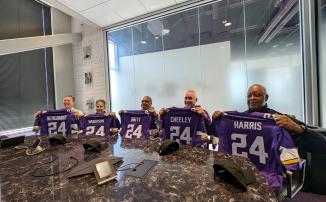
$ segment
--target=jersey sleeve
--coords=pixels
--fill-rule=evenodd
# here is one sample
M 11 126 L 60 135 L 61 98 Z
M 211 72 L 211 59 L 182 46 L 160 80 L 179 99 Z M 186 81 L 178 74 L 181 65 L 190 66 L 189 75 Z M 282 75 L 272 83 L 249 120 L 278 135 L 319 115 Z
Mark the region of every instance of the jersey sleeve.
M 298 170 L 300 169 L 299 165 L 300 161 L 300 157 L 299 156 L 298 151 L 289 133 L 284 129 L 283 130 L 283 135 L 279 149 L 280 153 L 280 159 L 282 163 L 283 166 L 288 170 L 293 171 Z

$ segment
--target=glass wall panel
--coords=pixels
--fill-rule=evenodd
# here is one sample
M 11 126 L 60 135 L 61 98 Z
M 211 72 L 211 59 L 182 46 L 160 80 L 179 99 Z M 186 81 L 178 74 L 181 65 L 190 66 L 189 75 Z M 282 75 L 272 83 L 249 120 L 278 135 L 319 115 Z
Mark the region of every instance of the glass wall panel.
M 140 109 L 140 99 L 147 94 L 153 98 L 153 103 L 156 108 L 174 106 L 183 107 L 184 92 L 190 88 L 197 90 L 199 98 L 198 103 L 206 108 L 210 114 L 215 110 L 235 110 L 242 111 L 246 110 L 246 93 L 248 86 L 254 83 L 260 83 L 267 86 L 270 96 L 269 106 L 279 111 L 295 115 L 298 119 L 303 119 L 302 67 L 301 63 L 298 1 L 278 1 L 262 0 L 258 1 L 240 0 L 222 0 L 213 3 L 177 13 L 116 31 L 108 32 L 108 40 L 112 40 L 117 43 L 119 70 L 110 70 L 112 110 L 116 111 L 122 109 Z M 128 43 L 128 51 L 124 50 Z
M 274 108 L 278 111 L 294 115 L 299 119 L 303 121 L 303 90 L 302 77 L 303 73 L 302 69 L 301 58 L 299 20 L 299 5 L 298 1 L 284 1 L 279 5 L 272 1 L 259 1 L 255 3 L 247 3 L 245 6 L 245 11 L 246 35 L 246 51 L 247 57 L 246 61 L 248 85 L 255 83 L 260 83 L 266 86 L 269 94 L 269 106 Z M 288 9 L 284 8 L 291 3 L 289 2 L 294 2 L 292 6 Z M 266 11 L 262 13 L 256 13 L 257 10 Z
M 54 108 L 54 98 L 53 65 L 50 57 L 52 54 L 52 48 L 40 49 L 26 52 L 0 56 L 0 131 L 5 130 L 14 129 L 32 126 L 34 120 L 33 113 L 40 109 Z M 46 52 L 48 56 L 44 56 Z
M 114 44 L 117 44 L 117 48 L 115 48 L 118 60 L 114 63 L 119 64 L 114 68 L 110 67 L 110 80 L 111 100 L 111 104 L 112 110 L 117 111 L 121 109 L 128 108 L 135 108 L 135 90 L 134 71 L 133 48 L 132 39 L 132 27 L 121 30 L 116 31 L 110 33 L 109 38 Z
M 318 70 L 319 78 L 319 94 L 320 100 L 319 104 L 320 108 L 320 120 L 321 126 L 325 128 L 326 126 L 326 91 L 325 93 L 326 85 L 326 0 L 317 0 L 317 7 L 318 17 L 317 22 L 318 20 L 318 62 L 319 72 Z
M 33 113 L 40 109 L 49 108 L 54 108 L 54 81 L 52 55 L 52 48 L 42 49 L 0 56 L 0 131 L 28 127 L 33 125 L 34 120 Z M 13 1 L 0 0 L 0 40 L 14 38 L 46 35 L 51 33 L 51 21 L 50 8 L 44 6 L 33 0 L 11 0 Z

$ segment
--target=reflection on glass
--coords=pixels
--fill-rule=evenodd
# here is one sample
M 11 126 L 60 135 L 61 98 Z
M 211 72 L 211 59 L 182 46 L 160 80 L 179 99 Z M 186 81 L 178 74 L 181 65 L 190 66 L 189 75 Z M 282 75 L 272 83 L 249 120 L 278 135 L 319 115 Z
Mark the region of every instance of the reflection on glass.
M 321 127 L 326 127 L 326 94 L 324 89 L 326 89 L 326 36 L 326 0 L 318 0 L 317 8 L 318 12 L 318 64 L 318 68 L 319 82 L 320 108 Z
M 183 107 L 183 93 L 190 88 L 196 89 L 199 97 L 198 104 L 202 105 L 211 113 L 215 110 L 246 110 L 246 93 L 248 86 L 254 83 L 260 83 L 267 86 L 270 96 L 269 105 L 276 110 L 295 115 L 299 120 L 303 118 L 302 105 L 303 96 L 302 89 L 302 67 L 301 63 L 299 19 L 298 1 L 272 1 L 268 0 L 252 1 L 245 1 L 241 0 L 231 1 L 223 0 L 214 3 L 167 16 L 113 32 L 108 32 L 108 39 L 117 43 L 119 70 L 110 70 L 112 109 L 116 110 L 125 109 L 138 109 L 143 96 L 148 95 L 153 98 L 153 105 L 157 108 L 175 106 Z

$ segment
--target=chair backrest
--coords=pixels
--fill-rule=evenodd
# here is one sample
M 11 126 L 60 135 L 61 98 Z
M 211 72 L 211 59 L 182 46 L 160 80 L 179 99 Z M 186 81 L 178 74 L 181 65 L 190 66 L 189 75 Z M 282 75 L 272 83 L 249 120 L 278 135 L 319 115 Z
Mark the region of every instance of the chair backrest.
M 274 120 L 270 118 L 263 118 L 266 117 L 270 117 L 265 114 L 261 113 L 248 114 L 238 113 L 229 113 L 222 118 L 214 122 L 214 134 L 219 137 L 218 151 L 229 153 L 233 155 L 242 156 L 250 159 L 250 160 L 258 169 L 265 178 L 271 188 L 275 190 L 282 186 L 283 166 L 280 157 L 280 147 L 291 151 L 296 148 L 288 132 L 276 125 Z M 285 160 L 289 166 L 294 166 L 290 169 L 298 169 L 297 165 L 299 161 L 298 156 L 292 161 Z
M 79 129 L 82 130 L 85 135 L 108 136 L 110 136 L 110 128 L 114 127 L 113 126 L 115 117 L 111 115 L 107 114 L 90 114 L 90 115 L 83 116 L 79 122 Z
M 154 129 L 156 127 L 155 124 L 154 119 L 150 114 L 145 111 L 141 110 L 129 110 L 125 111 L 121 111 L 120 113 L 121 121 L 121 128 L 120 135 L 125 138 L 132 139 L 134 138 L 139 139 L 148 139 L 150 134 L 150 129 Z
M 40 135 L 51 135 L 62 134 L 60 135 L 72 134 L 72 126 L 74 126 L 77 128 L 76 120 L 69 110 L 63 109 L 61 110 L 54 110 L 42 111 L 40 116 L 38 117 L 38 121 L 40 128 L 41 126 Z
M 205 125 L 202 117 L 191 109 L 182 108 L 178 108 L 172 107 L 174 108 L 168 108 L 166 113 L 163 114 L 161 118 L 162 122 L 163 134 L 163 138 L 164 140 L 168 139 L 176 141 L 181 144 L 186 144 L 194 146 L 201 146 L 205 143 L 201 139 L 201 135 L 206 132 Z

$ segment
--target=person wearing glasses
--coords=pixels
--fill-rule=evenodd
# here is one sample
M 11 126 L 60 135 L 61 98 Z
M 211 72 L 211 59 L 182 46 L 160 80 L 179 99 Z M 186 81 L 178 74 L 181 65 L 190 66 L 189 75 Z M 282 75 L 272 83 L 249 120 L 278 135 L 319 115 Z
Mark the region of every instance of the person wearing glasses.
M 263 85 L 258 84 L 254 84 L 249 87 L 247 94 L 247 101 L 248 109 L 243 113 L 260 112 L 265 113 L 269 113 L 275 115 L 274 118 L 276 124 L 284 128 L 290 132 L 293 140 L 298 147 L 308 152 L 314 153 L 318 153 L 322 154 L 326 152 L 326 139 L 323 135 L 318 132 L 313 130 L 314 127 L 308 126 L 304 123 L 296 119 L 292 116 L 285 114 L 279 112 L 275 110 L 268 107 L 267 103 L 269 96 L 266 89 Z M 214 120 L 222 117 L 224 112 L 219 111 L 215 111 L 212 117 Z

